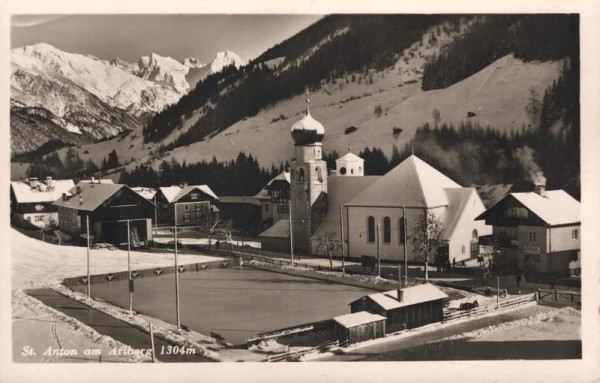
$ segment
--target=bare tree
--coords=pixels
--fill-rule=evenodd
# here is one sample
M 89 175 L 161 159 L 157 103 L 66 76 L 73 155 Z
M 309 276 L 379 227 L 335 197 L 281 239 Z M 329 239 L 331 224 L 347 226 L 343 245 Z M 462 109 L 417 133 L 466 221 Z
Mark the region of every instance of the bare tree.
M 429 263 L 433 261 L 442 242 L 442 238 L 444 231 L 443 224 L 438 216 L 428 211 L 427 210 L 419 219 L 414 227 L 410 231 L 410 237 L 411 244 L 417 258 L 425 263 L 425 278 L 428 282 L 428 272 L 427 268 Z
M 208 246 L 210 247 L 212 243 L 212 239 L 216 236 L 224 238 L 228 242 L 232 243 L 232 238 L 233 224 L 231 220 L 225 220 L 219 219 L 217 215 L 207 212 L 202 214 L 201 219 L 197 222 L 196 226 L 201 232 L 205 233 L 208 237 Z
M 330 260 L 330 266 L 333 270 L 333 261 L 332 256 L 333 252 L 337 251 L 337 250 L 341 249 L 341 243 L 339 239 L 337 239 L 337 233 L 333 231 L 328 231 L 320 234 L 317 238 L 318 240 L 317 251 L 325 251 L 328 256 Z

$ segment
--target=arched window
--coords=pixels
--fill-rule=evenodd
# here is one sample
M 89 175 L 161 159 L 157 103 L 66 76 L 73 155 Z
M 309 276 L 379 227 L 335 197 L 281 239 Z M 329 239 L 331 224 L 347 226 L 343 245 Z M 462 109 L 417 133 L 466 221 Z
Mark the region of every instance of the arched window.
M 322 182 L 323 180 L 322 172 L 320 167 L 316 167 L 315 169 L 317 176 L 318 181 Z
M 478 240 L 478 232 L 475 228 L 472 233 L 472 239 L 474 240 Z
M 298 182 L 304 182 L 305 178 L 304 170 L 303 168 L 299 168 L 298 173 Z
M 354 170 L 355 169 L 351 168 L 351 174 L 354 174 Z
M 368 242 L 375 242 L 375 220 L 373 216 L 369 216 L 368 219 Z
M 465 254 L 465 245 L 462 245 L 462 254 Z
M 406 234 L 405 229 L 406 231 L 405 223 L 405 219 L 406 218 L 402 217 L 399 220 L 399 237 L 400 235 L 399 242 L 401 244 L 405 244 L 405 236 Z
M 391 228 L 390 219 L 389 217 L 385 217 L 383 221 L 383 230 L 384 228 L 383 239 L 384 243 L 390 243 L 391 241 Z

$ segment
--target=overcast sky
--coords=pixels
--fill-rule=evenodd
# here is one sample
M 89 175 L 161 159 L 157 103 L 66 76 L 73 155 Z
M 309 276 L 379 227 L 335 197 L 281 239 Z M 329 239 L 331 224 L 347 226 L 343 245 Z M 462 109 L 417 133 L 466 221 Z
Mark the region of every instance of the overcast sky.
M 90 54 L 106 60 L 116 57 L 130 61 L 134 61 L 151 52 L 181 60 L 186 57 L 197 57 L 203 62 L 210 61 L 218 51 L 231 50 L 247 61 L 256 57 L 267 49 L 291 36 L 310 25 L 322 16 L 315 15 L 188 15 L 74 15 L 68 16 L 42 15 L 12 16 L 11 43 L 12 48 L 44 42 L 52 45 L 64 51 L 83 54 Z

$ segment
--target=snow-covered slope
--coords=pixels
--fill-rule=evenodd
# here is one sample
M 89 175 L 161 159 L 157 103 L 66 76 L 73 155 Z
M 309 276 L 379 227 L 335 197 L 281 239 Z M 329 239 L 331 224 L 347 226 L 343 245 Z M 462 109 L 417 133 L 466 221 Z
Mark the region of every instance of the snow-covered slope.
M 101 60 L 96 57 L 64 52 L 48 44 L 41 43 L 35 45 L 12 49 L 11 56 L 11 132 L 12 137 L 11 150 L 13 154 L 35 150 L 47 142 L 53 141 L 71 144 L 87 143 L 112 137 L 126 130 L 137 130 L 147 117 L 178 101 L 198 81 L 232 63 L 238 66 L 242 64 L 239 56 L 229 51 L 218 53 L 213 61 L 207 66 L 194 57 L 187 58 L 182 63 L 170 57 L 164 57 L 154 53 L 140 58 L 136 64 L 117 58 L 109 61 Z

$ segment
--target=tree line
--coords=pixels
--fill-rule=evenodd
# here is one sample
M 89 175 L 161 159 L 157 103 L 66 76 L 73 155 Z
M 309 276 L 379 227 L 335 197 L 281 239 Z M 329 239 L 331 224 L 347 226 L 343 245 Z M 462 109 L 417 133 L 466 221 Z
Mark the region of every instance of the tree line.
M 430 58 L 424 67 L 422 90 L 428 90 L 445 88 L 462 80 L 472 75 L 504 56 L 511 53 L 516 57 L 526 61 L 546 61 L 579 56 L 579 15 L 540 14 L 538 15 L 499 15 L 478 17 L 465 34 L 457 38 L 441 53 Z

